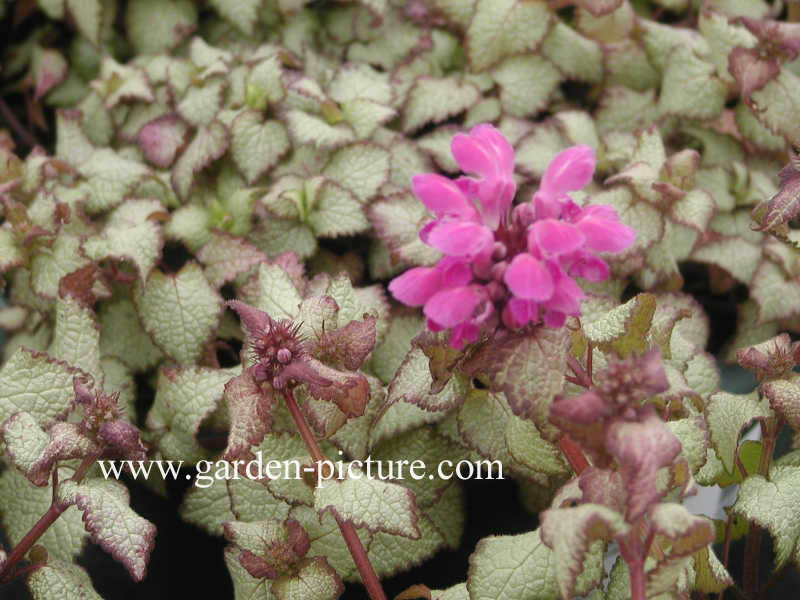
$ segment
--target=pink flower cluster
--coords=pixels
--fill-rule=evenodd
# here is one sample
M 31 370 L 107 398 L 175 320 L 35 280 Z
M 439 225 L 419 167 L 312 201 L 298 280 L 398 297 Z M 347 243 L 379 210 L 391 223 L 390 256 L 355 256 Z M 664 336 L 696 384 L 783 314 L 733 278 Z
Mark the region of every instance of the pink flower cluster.
M 574 146 L 558 154 L 548 167 L 531 202 L 511 207 L 515 193 L 513 149 L 503 135 L 489 124 L 483 124 L 453 138 L 450 149 L 461 170 L 473 177 L 463 176 L 453 180 L 432 172 L 412 178 L 413 192 L 435 216 L 419 233 L 421 240 L 445 254 L 435 267 L 415 267 L 390 282 L 389 289 L 396 299 L 409 306 L 423 306 L 429 330 L 451 329 L 450 345 L 456 349 L 477 340 L 480 330 L 496 323 L 498 316 L 507 328 L 518 328 L 543 320 L 546 327 L 562 327 L 567 316 L 578 316 L 584 293 L 574 280 L 574 276 L 597 282 L 608 278 L 609 267 L 596 253 L 622 251 L 634 241 L 635 231 L 620 223 L 615 210 L 605 205 L 578 206 L 566 193 L 583 188 L 591 179 L 596 165 L 593 150 L 588 146 Z

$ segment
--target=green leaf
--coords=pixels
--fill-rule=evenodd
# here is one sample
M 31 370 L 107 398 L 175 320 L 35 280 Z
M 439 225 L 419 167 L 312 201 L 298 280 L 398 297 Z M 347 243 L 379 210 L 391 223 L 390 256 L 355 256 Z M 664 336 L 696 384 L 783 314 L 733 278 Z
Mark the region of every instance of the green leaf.
M 241 476 L 227 480 L 215 477 L 210 465 L 209 470 L 194 479 L 194 484 L 185 497 L 180 510 L 181 517 L 186 521 L 196 525 L 212 535 L 223 535 L 223 522 L 237 520 L 253 521 L 267 519 L 285 519 L 289 512 L 290 507 L 286 502 L 279 500 L 269 492 L 262 482 L 254 481 Z
M 99 360 L 99 329 L 92 310 L 84 306 L 77 300 L 69 296 L 65 298 L 59 298 L 56 304 L 56 321 L 53 339 L 48 352 L 53 358 L 62 360 L 90 375 L 101 385 L 103 375 Z
M 229 369 L 212 369 L 204 367 L 191 367 L 187 368 L 160 368 L 154 403 L 147 417 L 147 426 L 159 435 L 158 446 L 166 459 L 186 460 L 189 464 L 207 458 L 209 453 L 201 447 L 196 438 L 201 423 L 216 410 L 223 396 L 226 383 L 241 372 L 240 366 Z
M 100 62 L 100 72 L 98 78 L 91 82 L 90 86 L 103 98 L 105 108 L 109 110 L 125 102 L 132 101 L 152 102 L 154 99 L 153 90 L 146 74 L 140 67 L 118 64 L 111 56 L 105 55 Z M 72 0 L 78 2 L 81 0 Z
M 314 233 L 309 226 L 294 219 L 269 218 L 264 220 L 249 234 L 248 239 L 272 258 L 288 251 L 293 251 L 302 259 L 311 257 L 317 250 L 317 241 Z
M 279 266 L 261 263 L 258 270 L 259 294 L 257 301 L 252 306 L 265 312 L 275 320 L 293 319 L 298 313 L 302 299 L 294 284 L 286 271 Z
M 235 600 L 274 600 L 275 596 L 271 594 L 269 580 L 263 579 L 257 579 L 251 576 L 241 564 L 239 560 L 240 551 L 233 546 L 227 546 L 224 551 L 224 560 L 233 584 Z
M 419 540 L 420 531 L 417 525 L 418 517 L 414 495 L 406 488 L 397 484 L 366 477 L 365 473 L 351 464 L 348 468 L 348 477 L 343 480 L 324 480 L 314 489 L 314 508 L 321 513 L 329 511 L 338 519 L 350 522 L 359 527 L 365 527 L 372 532 L 384 532 Z M 319 476 L 325 475 L 324 470 Z
M 7 227 L 0 227 L 0 273 L 4 273 L 10 269 L 20 266 L 25 263 L 25 255 L 17 238 L 13 231 Z
M 80 566 L 58 560 L 48 559 L 47 563 L 38 567 L 28 576 L 27 584 L 34 600 L 102 600 L 101 596 L 95 591 L 88 573 Z
M 135 581 L 141 581 L 145 575 L 147 562 L 153 546 L 156 530 L 154 525 L 134 512 L 129 506 L 129 494 L 126 487 L 118 481 L 91 479 L 78 484 L 68 481 L 63 482 L 59 488 L 58 493 L 65 501 L 73 502 L 82 513 L 86 530 L 90 533 L 91 539 L 124 565 Z
M 555 567 L 552 550 L 543 543 L 540 536 L 540 529 L 520 535 L 493 536 L 482 539 L 477 545 L 470 559 L 466 586 L 471 600 L 510 600 L 521 598 L 532 600 L 556 600 L 559 596 L 555 578 Z
M 175 275 L 166 275 L 158 271 L 154 271 L 144 286 L 138 288 L 135 297 L 138 313 L 144 326 L 154 341 L 166 354 L 182 364 L 193 363 L 202 353 L 203 346 L 217 326 L 222 310 L 222 300 L 214 288 L 210 286 L 201 269 L 196 263 L 188 263 Z
M 89 194 L 84 207 L 87 213 L 92 214 L 103 212 L 120 204 L 146 176 L 151 174 L 150 169 L 142 163 L 128 159 L 108 148 L 96 150 L 82 163 L 78 167 L 78 172 L 86 180 L 79 185 L 79 191 Z
M 0 370 L 0 421 L 4 422 L 13 414 L 19 411 L 25 411 L 31 414 L 42 427 L 46 427 L 66 413 L 71 406 L 74 398 L 73 383 L 73 376 L 77 373 L 76 369 L 43 353 L 34 352 L 24 348 L 18 348 L 5 363 Z
M 318 237 L 336 237 L 361 233 L 370 227 L 359 199 L 346 189 L 332 182 L 326 181 L 315 192 L 313 212 L 307 217 L 307 223 Z
M 800 522 L 796 517 L 796 503 L 800 488 L 800 468 L 791 466 L 772 467 L 768 480 L 759 475 L 750 476 L 741 484 L 736 502 L 731 509 L 732 513 L 745 518 L 769 530 L 774 539 L 775 559 L 775 571 L 779 570 L 791 556 L 795 564 L 800 564 L 800 549 L 797 544 L 800 533 Z
M 27 475 L 46 448 L 49 442 L 49 435 L 41 429 L 35 418 L 27 412 L 22 411 L 14 414 L 4 422 L 0 430 L 5 446 L 5 452 L 11 460 L 14 466 Z
M 552 28 L 542 44 L 542 54 L 557 66 L 559 70 L 571 79 L 593 83 L 599 83 L 603 76 L 603 53 L 599 45 L 594 41 L 583 36 L 559 20 Z
M 297 109 L 289 109 L 285 116 L 289 132 L 296 145 L 310 145 L 320 149 L 333 149 L 354 141 L 355 137 L 354 133 L 350 127 L 341 123 L 333 125 L 320 118 Z
M 550 97 L 560 83 L 562 76 L 558 69 L 548 60 L 537 55 L 512 56 L 503 61 L 492 70 L 492 76 L 500 88 L 500 101 L 504 112 L 512 116 L 523 117 L 534 115 L 546 107 Z
M 248 271 L 251 267 L 268 261 L 266 255 L 260 250 L 242 238 L 213 229 L 209 242 L 203 246 L 196 256 L 205 266 L 205 276 L 213 287 L 218 288 L 225 283 L 233 280 L 239 275 Z
M 557 446 L 543 439 L 534 425 L 530 421 L 524 420 L 512 415 L 508 420 L 505 433 L 507 450 L 516 461 L 532 470 L 549 475 L 567 475 L 569 471 L 562 454 Z
M 131 261 L 137 268 L 142 283 L 146 280 L 160 256 L 162 245 L 161 227 L 152 218 L 165 214 L 162 204 L 155 200 L 138 199 L 126 201 L 112 212 L 101 235 L 84 240 L 83 248 L 89 258 L 96 260 L 108 257 Z
M 248 75 L 246 83 L 246 104 L 251 108 L 257 110 L 264 110 L 270 102 L 277 102 L 284 98 L 285 92 L 281 79 L 281 64 L 279 55 L 277 52 L 265 58 L 256 64 Z
M 252 183 L 273 167 L 290 148 L 289 140 L 283 125 L 278 121 L 272 120 L 264 122 L 260 114 L 255 111 L 248 110 L 239 115 L 233 122 L 231 126 L 231 152 L 232 158 L 237 167 L 243 174 L 247 183 Z
M 706 593 L 719 593 L 728 587 L 735 584 L 727 570 L 719 560 L 711 546 L 701 550 L 695 554 L 694 558 L 695 580 L 695 587 L 698 591 Z
M 464 368 L 472 376 L 484 375 L 490 378 L 490 390 L 503 391 L 514 414 L 532 420 L 540 431 L 546 434 L 554 432 L 554 427 L 549 421 L 549 408 L 554 396 L 562 390 L 566 365 L 569 338 L 565 330 L 538 328 L 533 333 L 510 336 L 500 342 L 485 344 L 469 359 Z
M 576 587 L 577 580 L 582 571 L 584 561 L 596 540 L 612 540 L 618 536 L 627 534 L 630 528 L 621 515 L 601 505 L 585 504 L 578 507 L 549 509 L 540 515 L 541 525 L 541 540 L 553 550 L 552 557 L 558 588 L 563 598 L 571 598 Z
M 672 52 L 666 62 L 659 101 L 659 109 L 662 113 L 678 115 L 685 118 L 702 119 L 712 119 L 721 113 L 725 103 L 727 91 L 724 83 L 716 75 L 714 66 L 698 58 L 692 50 L 685 46 L 678 46 Z
M 435 78 L 428 76 L 420 76 L 414 83 L 408 93 L 405 105 L 402 110 L 402 130 L 407 133 L 413 132 L 430 123 L 439 123 L 466 110 L 475 104 L 480 98 L 480 92 L 476 86 L 455 76 L 443 78 Z
M 323 171 L 325 175 L 354 194 L 360 202 L 364 203 L 371 199 L 378 191 L 381 186 L 388 182 L 390 171 L 390 153 L 385 149 L 373 143 L 364 142 L 347 146 L 334 153 Z
M 772 412 L 766 399 L 759 401 L 756 392 L 740 395 L 721 391 L 712 395 L 706 405 L 704 411 L 710 434 L 711 443 L 728 473 L 734 473 L 734 463 L 740 435 L 743 429 L 755 419 L 771 417 Z
M 281 577 L 272 584 L 272 592 L 277 600 L 293 600 L 297 598 L 312 600 L 335 600 L 343 593 L 344 587 L 336 571 L 329 565 L 324 557 L 317 557 L 305 561 L 300 564 L 296 573 L 290 576 Z
M 179 196 L 187 199 L 194 184 L 197 173 L 222 156 L 228 148 L 230 143 L 230 137 L 228 131 L 224 125 L 215 119 L 207 125 L 200 126 L 195 136 L 176 162 L 172 171 L 172 184 Z
M 33 292 L 46 298 L 58 298 L 59 284 L 62 277 L 85 266 L 89 261 L 81 255 L 79 237 L 68 232 L 65 228 L 61 228 L 49 252 L 41 252 L 36 254 L 31 261 L 31 287 Z
M 110 303 L 103 303 L 99 309 L 100 335 L 99 347 L 101 356 L 113 356 L 119 359 L 134 371 L 145 371 L 157 364 L 162 357 L 162 353 L 153 343 L 149 335 L 145 332 L 140 323 L 133 302 L 125 297 Z
M 645 293 L 636 296 L 627 302 L 607 312 L 588 316 L 582 319 L 583 333 L 589 342 L 605 351 L 613 351 L 623 358 L 635 353 L 642 353 L 646 348 L 646 335 L 651 325 L 656 306 L 656 300 L 653 295 Z
M 800 137 L 800 125 L 793 117 L 799 107 L 800 79 L 788 69 L 781 69 L 778 75 L 760 89 L 753 92 L 751 96 L 751 105 L 758 110 L 754 114 L 770 131 L 782 135 L 788 143 Z
M 409 265 L 429 265 L 435 263 L 441 255 L 438 251 L 425 244 L 419 239 L 418 232 L 421 225 L 428 219 L 429 214 L 424 205 L 412 195 L 404 192 L 375 201 L 368 209 L 368 215 L 377 235 L 388 247 L 393 261 L 401 261 Z
M 419 333 L 422 322 L 421 318 L 417 316 L 403 316 L 397 315 L 392 318 L 385 338 L 382 343 L 377 346 L 373 352 L 370 364 L 373 371 L 384 384 L 389 384 L 411 348 L 411 340 Z
M 482 71 L 508 56 L 535 49 L 547 33 L 551 20 L 550 10 L 546 3 L 538 1 L 500 0 L 477 0 L 472 19 L 466 32 L 466 44 L 467 56 L 474 71 Z
M 164 4 L 158 0 L 144 0 L 127 5 L 126 26 L 128 37 L 138 54 L 149 54 L 154 55 L 174 49 L 197 27 L 198 17 L 195 4 L 189 0 L 180 0 Z
M 22 538 L 47 511 L 52 503 L 52 486 L 36 487 L 14 468 L 4 470 L 0 477 L 0 512 L 5 533 L 10 546 L 15 546 Z M 58 560 L 72 563 L 81 552 L 88 535 L 84 528 L 79 511 L 69 508 L 45 532 L 37 542 L 48 550 L 49 560 Z M 71 476 L 71 470 L 63 469 L 60 473 L 62 479 Z
M 261 2 L 257 0 L 232 1 L 228 0 L 211 0 L 211 4 L 221 17 L 232 23 L 244 33 L 248 35 L 252 35 L 256 24 L 258 20 L 258 12 L 261 6 Z

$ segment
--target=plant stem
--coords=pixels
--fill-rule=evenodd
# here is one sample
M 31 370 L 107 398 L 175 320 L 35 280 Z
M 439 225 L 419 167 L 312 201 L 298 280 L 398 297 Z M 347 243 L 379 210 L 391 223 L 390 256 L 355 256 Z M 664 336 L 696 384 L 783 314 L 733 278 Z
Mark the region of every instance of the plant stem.
M 53 476 L 53 495 L 51 504 L 46 513 L 39 519 L 14 548 L 0 570 L 0 582 L 4 582 L 10 579 L 15 567 L 24 557 L 36 542 L 70 505 L 65 505 L 57 500 L 57 493 L 58 479 L 56 466 Z M 93 454 L 84 458 L 70 480 L 78 482 L 82 479 L 97 459 L 97 455 Z
M 753 599 L 758 598 L 759 563 L 761 540 L 761 527 L 752 521 L 746 543 L 744 557 L 743 590 L 746 597 Z M 775 417 L 761 419 L 762 443 L 758 474 L 764 477 L 768 477 L 773 451 L 781 425 Z
M 359 537 L 352 523 L 336 517 L 337 522 L 343 537 L 361 577 L 363 583 L 371 600 L 386 600 L 386 596 Z M 317 468 L 327 460 L 321 451 L 293 396 L 291 390 L 287 388 L 282 392 L 290 413 L 307 448 Z
M 45 532 L 58 518 L 67 507 L 63 506 L 59 503 L 53 502 L 47 511 L 25 535 L 15 547 L 7 559 L 0 571 L 0 583 L 9 579 L 16 565 Z
M 21 124 L 5 101 L 0 96 L 0 114 L 16 134 L 22 143 L 31 148 L 35 147 L 38 143 L 35 137 Z
M 578 380 L 580 385 L 588 389 L 593 386 L 593 381 L 586 371 L 572 355 L 568 353 L 567 356 L 567 364 L 573 372 Z
M 727 572 L 729 560 L 731 536 L 732 532 L 732 515 L 728 514 L 725 531 L 725 535 L 723 551 L 723 565 Z M 724 589 L 718 593 L 717 600 L 723 600 L 725 590 Z
M 589 465 L 588 461 L 585 457 L 580 448 L 565 432 L 559 438 L 557 442 L 559 447 L 573 471 L 579 476 Z

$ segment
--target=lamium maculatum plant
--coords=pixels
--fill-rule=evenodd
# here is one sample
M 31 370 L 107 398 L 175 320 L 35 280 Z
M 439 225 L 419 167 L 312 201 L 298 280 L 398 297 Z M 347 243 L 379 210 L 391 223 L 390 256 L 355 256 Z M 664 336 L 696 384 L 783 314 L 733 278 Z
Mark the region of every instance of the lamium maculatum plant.
M 783 598 L 796 596 L 800 563 L 800 345 L 800 158 L 800 4 L 791 0 L 205 0 L 34 0 L 1 4 L 0 191 L 0 592 L 5 597 L 62 600 L 176 595 L 251 600 L 332 600 L 336 598 L 467 600 Z

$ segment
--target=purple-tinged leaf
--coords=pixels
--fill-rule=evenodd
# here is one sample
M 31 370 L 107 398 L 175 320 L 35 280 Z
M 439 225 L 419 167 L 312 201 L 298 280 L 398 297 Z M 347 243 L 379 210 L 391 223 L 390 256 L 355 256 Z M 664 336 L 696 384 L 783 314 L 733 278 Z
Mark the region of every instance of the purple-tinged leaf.
M 658 486 L 658 474 L 660 469 L 671 465 L 681 451 L 681 445 L 677 438 L 667 429 L 663 421 L 651 410 L 645 413 L 641 420 L 632 422 L 616 421 L 609 426 L 606 433 L 606 445 L 609 452 L 617 460 L 628 494 L 626 517 L 632 523 L 666 494 L 667 490 Z
M 730 52 L 728 68 L 736 81 L 743 101 L 754 110 L 758 110 L 753 105 L 751 98 L 752 93 L 761 89 L 780 72 L 780 65 L 776 59 L 763 59 L 758 50 L 736 47 Z
M 291 519 L 283 521 L 269 519 L 264 521 L 248 522 L 223 522 L 225 538 L 240 549 L 239 561 L 252 577 L 274 579 L 287 570 L 295 563 L 304 557 L 309 550 L 310 542 L 307 534 L 298 521 Z
M 125 486 L 116 481 L 101 479 L 91 479 L 79 484 L 69 481 L 63 482 L 58 491 L 59 500 L 67 504 L 75 504 L 79 510 L 83 512 L 83 519 L 86 530 L 90 533 L 91 539 L 124 565 L 126 569 L 135 581 L 141 581 L 145 576 L 147 563 L 154 544 L 156 532 L 155 526 L 132 510 L 129 505 L 129 493 Z
M 763 383 L 760 387 L 761 392 L 769 401 L 771 407 L 776 414 L 786 421 L 786 423 L 796 431 L 800 431 L 800 376 L 795 375 L 790 378 L 773 380 Z
M 756 380 L 784 378 L 788 376 L 793 367 L 800 362 L 800 342 L 792 342 L 788 334 L 783 333 L 768 340 L 747 348 L 743 348 L 736 351 L 736 359 L 739 365 L 754 372 Z
M 375 346 L 375 317 L 369 316 L 359 321 L 354 320 L 341 328 L 324 332 L 316 343 L 314 343 L 310 352 L 318 358 L 331 362 L 342 364 L 346 370 L 354 371 L 358 369 Z
M 583 569 L 584 561 L 596 540 L 610 541 L 619 536 L 627 534 L 630 527 L 620 513 L 599 505 L 587 504 L 576 507 L 549 509 L 540 514 L 541 538 L 544 543 L 553 549 L 553 559 L 556 579 L 562 598 L 573 598 L 577 579 Z
M 308 600 L 336 600 L 344 591 L 344 586 L 336 570 L 329 565 L 325 555 L 303 560 L 298 566 L 296 574 L 285 576 L 274 582 L 271 588 L 272 593 L 276 600 L 293 600 L 301 597 Z
M 260 443 L 271 427 L 273 406 L 275 402 L 274 391 L 269 385 L 259 386 L 253 377 L 253 366 L 231 380 L 225 385 L 225 398 L 227 402 L 230 425 L 227 446 L 224 455 L 227 460 L 241 458 L 252 457 L 251 447 Z
M 760 231 L 768 231 L 784 235 L 788 232 L 788 222 L 800 215 L 800 169 L 797 164 L 797 159 L 795 158 L 779 172 L 780 185 L 778 193 L 768 200 L 762 202 L 753 210 L 752 217 L 758 222 Z
M 33 50 L 32 63 L 32 74 L 35 88 L 34 91 L 34 102 L 36 102 L 43 96 L 53 88 L 65 80 L 68 69 L 68 64 L 60 52 L 53 49 L 47 49 L 35 46 Z
M 148 161 L 159 168 L 166 169 L 170 167 L 178 154 L 187 143 L 189 130 L 184 121 L 174 114 L 169 114 L 151 121 L 140 128 L 136 140 L 143 154 Z
M 363 415 L 369 398 L 369 386 L 365 377 L 357 372 L 337 370 L 311 358 L 308 362 L 308 366 L 321 381 L 308 380 L 308 393 L 316 399 L 332 402 L 346 415 L 350 418 L 358 417 Z

